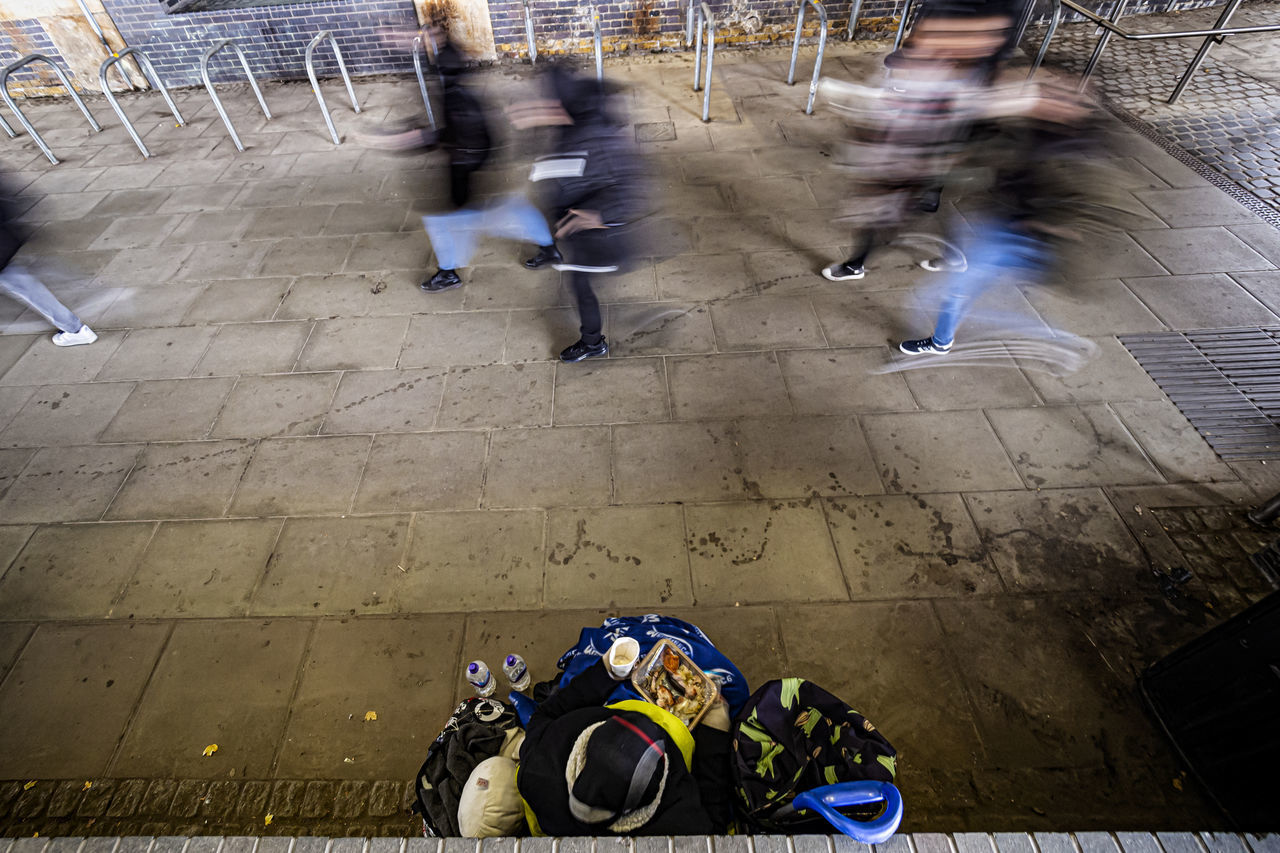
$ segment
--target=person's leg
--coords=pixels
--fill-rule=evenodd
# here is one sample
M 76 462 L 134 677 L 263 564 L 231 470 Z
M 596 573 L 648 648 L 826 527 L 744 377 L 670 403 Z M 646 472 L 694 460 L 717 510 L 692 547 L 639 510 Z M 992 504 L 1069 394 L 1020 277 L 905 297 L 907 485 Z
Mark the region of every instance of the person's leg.
M 581 339 L 564 350 L 560 356 L 563 361 L 574 362 L 606 354 L 609 349 L 602 333 L 602 318 L 598 300 L 590 284 L 590 273 L 574 269 L 570 274 L 570 283 L 576 300 L 580 318 Z
M 438 272 L 419 286 L 429 292 L 451 289 L 460 285 L 462 281 L 455 271 L 469 263 L 474 253 L 484 218 L 480 212 L 466 209 L 450 213 L 423 217 L 424 226 L 436 257 Z
M 55 343 L 65 346 L 94 342 L 96 336 L 80 318 L 56 298 L 46 286 L 19 264 L 12 263 L 0 271 L 0 290 L 39 314 L 61 331 L 62 335 L 55 335 Z
M 463 208 L 470 199 L 471 175 L 477 168 L 471 165 L 454 163 L 450 167 L 450 197 L 455 208 Z
M 856 280 L 865 277 L 865 262 L 877 238 L 881 236 L 881 229 L 873 228 L 865 228 L 855 233 L 853 239 L 853 248 L 848 259 L 840 263 L 834 264 L 823 270 L 823 276 L 829 280 L 836 281 Z

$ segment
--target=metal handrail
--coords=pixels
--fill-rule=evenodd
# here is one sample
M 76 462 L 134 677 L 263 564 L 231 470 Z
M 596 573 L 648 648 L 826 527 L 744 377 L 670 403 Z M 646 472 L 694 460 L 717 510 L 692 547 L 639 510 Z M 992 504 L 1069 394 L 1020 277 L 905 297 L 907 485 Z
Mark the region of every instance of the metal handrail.
M 819 44 L 813 74 L 809 88 L 809 93 L 805 113 L 812 114 L 829 27 L 827 13 L 822 3 L 817 0 L 799 0 L 789 73 L 786 81 L 788 85 L 794 85 L 800 39 L 807 5 L 812 5 L 817 12 L 820 24 Z
M 703 103 L 702 122 L 709 122 L 709 111 L 716 28 L 714 16 L 706 2 L 700 2 L 698 9 L 696 36 L 695 70 L 693 91 L 697 92 L 700 88 L 704 92 Z M 708 46 L 705 77 L 700 86 L 702 47 L 705 32 Z
M 601 18 L 598 10 L 593 5 L 592 10 L 593 34 L 597 80 L 603 81 L 602 35 L 602 29 Z
M 1069 0 L 1057 0 L 1058 8 L 1054 11 L 1060 16 L 1061 7 L 1066 7 L 1096 24 L 1104 30 L 1082 74 L 1079 86 L 1083 89 L 1098 63 L 1113 33 L 1126 40 L 1135 41 L 1162 40 L 1174 38 L 1205 37 L 1206 41 L 1188 67 L 1168 101 L 1172 104 L 1182 92 L 1190 78 L 1207 54 L 1212 42 L 1221 42 L 1226 35 L 1280 31 L 1280 24 L 1260 25 L 1240 27 L 1226 27 L 1227 23 L 1239 4 L 1238 0 L 1227 5 L 1214 28 L 1182 31 L 1135 33 L 1125 29 L 1117 24 L 1125 10 L 1128 0 L 1118 0 L 1109 19 L 1105 18 Z M 1054 33 L 1056 26 L 1050 29 L 1039 51 L 1038 60 L 1044 56 L 1050 39 Z
M 100 26 L 84 0 L 77 1 L 91 28 L 108 54 L 113 54 L 117 51 L 109 42 Z M 117 69 L 127 88 L 131 91 L 136 91 L 136 88 L 122 67 Z
M 412 54 L 413 64 L 430 127 L 435 131 L 437 127 L 422 66 L 419 47 L 422 46 L 424 50 L 427 43 L 434 44 L 430 36 L 424 33 L 417 36 L 413 39 Z
M 185 125 L 185 121 L 150 61 L 141 51 L 133 47 L 127 47 L 115 53 L 100 65 L 99 74 L 100 85 L 104 95 L 144 157 L 149 159 L 150 153 L 111 91 L 106 76 L 110 67 L 127 56 L 132 55 L 152 87 L 161 92 L 162 96 L 179 126 Z
M 315 73 L 313 57 L 314 49 L 323 39 L 328 38 L 332 47 L 343 80 L 356 113 L 361 111 L 337 41 L 329 30 L 319 32 L 306 46 L 304 57 L 306 69 L 315 95 L 321 107 L 325 122 L 335 145 L 340 145 L 341 143 L 328 110 Z
M 209 75 L 208 64 L 213 55 L 223 48 L 229 46 L 235 51 L 244 70 L 247 78 L 267 120 L 272 118 L 267 104 L 252 72 L 245 54 L 238 44 L 233 39 L 224 39 L 213 44 L 203 54 L 200 67 L 202 80 L 237 149 L 243 153 L 245 149 L 213 86 Z
M 530 0 L 523 0 L 525 22 L 526 36 L 528 47 L 529 58 L 531 65 L 536 63 L 537 55 L 537 48 Z
M 0 97 L 15 115 L 22 126 L 51 163 L 57 165 L 59 161 L 20 109 L 8 89 L 9 76 L 14 71 L 32 62 L 41 61 L 49 64 L 54 70 L 59 79 L 95 131 L 101 131 L 101 127 L 92 115 L 74 88 L 69 77 L 53 59 L 42 54 L 34 53 L 25 56 L 5 67 L 0 73 Z M 6 122 L 0 121 L 12 139 L 16 135 Z

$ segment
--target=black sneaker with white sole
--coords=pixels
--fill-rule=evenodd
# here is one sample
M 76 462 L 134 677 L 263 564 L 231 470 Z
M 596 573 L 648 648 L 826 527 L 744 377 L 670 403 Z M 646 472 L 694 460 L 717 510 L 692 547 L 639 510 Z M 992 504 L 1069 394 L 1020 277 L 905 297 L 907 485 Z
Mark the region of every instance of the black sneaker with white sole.
M 603 356 L 607 354 L 609 350 L 605 340 L 602 336 L 598 343 L 592 344 L 586 343 L 581 339 L 563 350 L 560 354 L 560 359 L 567 363 L 575 363 L 590 358 Z
M 420 288 L 428 293 L 440 292 L 452 289 L 461 285 L 462 281 L 455 271 L 450 269 L 440 269 L 427 281 L 420 284 Z
M 923 339 L 919 339 L 902 341 L 899 345 L 900 352 L 910 355 L 941 354 L 948 353 L 952 347 L 951 342 L 945 345 L 937 344 L 931 336 Z
M 523 266 L 527 269 L 536 270 L 552 264 L 560 263 L 563 259 L 561 254 L 553 244 L 548 246 L 540 246 L 537 253 L 523 262 Z
M 865 268 L 862 266 L 853 267 L 847 262 L 842 262 L 828 266 L 822 270 L 822 275 L 827 279 L 831 281 L 845 281 L 862 279 L 865 275 Z

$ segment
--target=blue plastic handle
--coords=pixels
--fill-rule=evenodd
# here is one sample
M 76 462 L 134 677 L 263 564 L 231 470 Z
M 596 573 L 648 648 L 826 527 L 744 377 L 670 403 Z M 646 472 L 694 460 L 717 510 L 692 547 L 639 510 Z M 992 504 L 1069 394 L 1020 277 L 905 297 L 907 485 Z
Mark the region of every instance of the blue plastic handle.
M 527 727 L 530 719 L 537 708 L 538 704 L 528 697 L 521 693 L 516 691 L 510 691 L 508 698 L 513 706 L 521 726 Z
M 864 780 L 829 785 L 809 790 L 796 796 L 791 805 L 797 810 L 806 810 L 819 813 L 836 829 L 857 841 L 868 844 L 882 843 L 891 837 L 899 827 L 903 812 L 903 802 L 899 790 L 891 783 Z M 836 808 L 882 802 L 885 806 L 884 814 L 870 821 L 858 821 L 838 812 Z

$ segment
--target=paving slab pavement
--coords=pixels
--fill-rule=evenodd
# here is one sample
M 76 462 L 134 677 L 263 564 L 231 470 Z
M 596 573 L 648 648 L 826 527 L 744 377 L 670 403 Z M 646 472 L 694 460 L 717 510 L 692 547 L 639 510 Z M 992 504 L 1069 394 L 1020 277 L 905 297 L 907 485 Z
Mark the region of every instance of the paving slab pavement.
M 344 145 L 331 145 L 307 86 L 270 85 L 271 122 L 232 109 L 248 150 L 237 154 L 201 90 L 174 93 L 192 124 L 174 129 L 157 97 L 124 99 L 155 156 L 144 163 L 117 125 L 92 135 L 64 103 L 32 103 L 27 110 L 64 162 L 52 168 L 25 137 L 7 142 L 2 157 L 36 233 L 22 254 L 102 336 L 92 347 L 54 349 L 40 318 L 0 302 L 0 719 L 0 824 L 8 834 L 411 834 L 401 808 L 406 786 L 451 707 L 467 693 L 462 664 L 519 650 L 543 679 L 580 630 L 610 614 L 662 611 L 700 624 L 755 683 L 781 674 L 810 676 L 871 717 L 899 748 L 908 830 L 1206 829 L 1225 825 L 1143 711 L 1133 680 L 1142 667 L 1271 591 L 1245 558 L 1266 542 L 1239 513 L 1280 489 L 1277 463 L 1220 461 L 1119 342 L 1115 335 L 1243 324 L 1278 327 L 1276 231 L 1147 137 L 1121 127 L 1118 152 L 1138 218 L 1069 269 L 1067 286 L 1008 293 L 1027 320 L 1082 336 L 1090 356 L 1072 373 L 1051 370 L 1050 355 L 993 338 L 968 357 L 898 371 L 891 344 L 929 322 L 917 264 L 931 245 L 910 242 L 878 255 L 861 283 L 828 283 L 817 271 L 847 250 L 828 153 L 837 123 L 802 113 L 804 88 L 785 87 L 783 51 L 722 52 L 707 125 L 685 55 L 610 62 L 609 76 L 629 85 L 638 141 L 666 206 L 649 225 L 655 254 L 602 288 L 611 357 L 575 366 L 554 361 L 577 324 L 559 274 L 518 268 L 525 246 L 487 242 L 457 291 L 427 296 L 415 285 L 434 268 L 419 216 L 445 203 L 446 172 L 438 156 L 392 156 L 358 146 L 352 134 L 415 112 L 414 80 L 358 81 L 362 114 L 333 103 Z M 824 71 L 852 78 L 875 68 L 885 45 L 832 43 Z M 502 164 L 484 177 L 486 192 L 520 187 L 534 141 L 513 137 Z M 489 95 L 503 102 L 528 89 L 527 71 L 505 66 L 482 74 Z M 1179 564 L 1195 573 L 1180 597 L 1168 597 L 1153 572 Z M 963 217 L 963 197 L 942 212 Z

